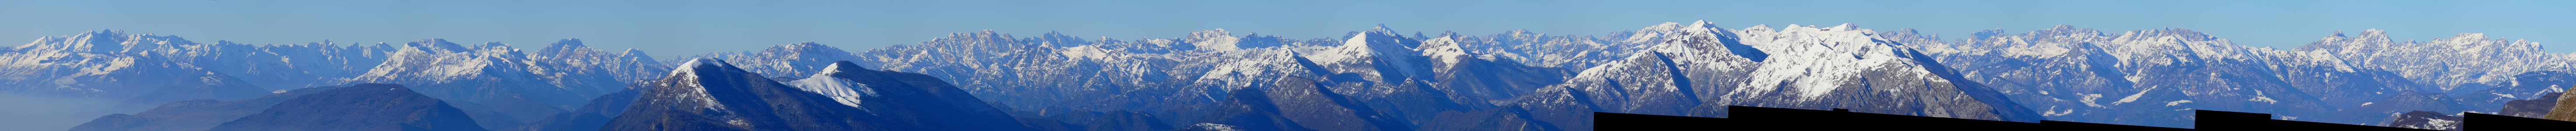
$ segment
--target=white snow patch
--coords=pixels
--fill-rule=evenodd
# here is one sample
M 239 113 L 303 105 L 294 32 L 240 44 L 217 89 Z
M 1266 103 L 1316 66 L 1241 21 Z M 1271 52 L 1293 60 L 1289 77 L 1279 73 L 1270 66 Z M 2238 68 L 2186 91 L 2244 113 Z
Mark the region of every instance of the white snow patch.
M 1209 123 L 1197 123 L 1192 126 L 1200 129 L 1204 129 L 1212 131 L 1242 131 L 1242 129 L 1238 129 L 1234 126 L 1221 124 Z
M 2155 87 L 2150 87 L 2149 89 L 2143 90 L 2131 95 L 2129 95 L 2119 100 L 2112 103 L 2110 104 L 2115 105 L 2116 105 L 2129 102 L 2132 102 L 2136 100 L 2144 94 L 2152 91 L 2157 88 Z
M 807 91 L 827 96 L 832 98 L 842 104 L 853 107 L 857 107 L 860 105 L 862 98 L 870 96 L 877 96 L 876 92 L 866 85 L 841 78 L 831 77 L 826 74 L 817 74 L 804 79 L 796 80 L 787 82 L 788 85 Z
M 2176 106 L 2183 103 L 2189 103 L 2194 101 L 2188 100 L 2176 100 L 2178 101 L 2173 101 L 2167 102 L 2166 106 Z
M 2268 98 L 2262 91 L 2256 90 L 2256 96 L 2253 98 L 2249 99 L 2249 101 L 2254 101 L 2270 103 L 2277 103 L 2276 99 Z
M 2095 101 L 2103 96 L 2100 94 L 2083 94 L 2083 99 L 2082 97 L 2079 101 L 2085 104 L 2090 107 L 2104 108 L 2108 108 L 2106 106 L 2095 103 L 2097 102 Z
M 2074 108 L 2064 109 L 2064 111 L 2058 111 L 2057 107 L 2051 105 L 2050 109 L 2046 110 L 2043 113 L 2044 116 L 2062 116 L 2069 115 L 2075 112 Z
M 2418 129 L 2454 129 L 2457 127 L 2452 127 L 2452 125 L 2459 125 L 2458 121 L 2446 120 L 2442 119 L 2438 119 L 2424 118 L 2427 120 L 2427 124 L 2434 127 L 2424 127 Z
M 1077 58 L 1098 60 L 1103 59 L 1115 58 L 1111 51 L 1097 47 L 1094 45 L 1082 45 L 1084 46 L 1066 47 L 1057 53 L 1068 58 Z

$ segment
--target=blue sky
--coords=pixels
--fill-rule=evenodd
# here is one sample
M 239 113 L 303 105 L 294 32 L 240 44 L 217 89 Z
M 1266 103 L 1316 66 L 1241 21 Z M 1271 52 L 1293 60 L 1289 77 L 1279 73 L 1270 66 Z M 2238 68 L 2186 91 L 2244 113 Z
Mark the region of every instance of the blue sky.
M 1879 30 L 1914 28 L 1933 35 L 1960 36 L 1981 30 L 1998 28 L 2017 33 L 2063 24 L 2113 31 L 2176 27 L 2193 29 L 2247 45 L 2293 48 L 2338 31 L 2357 32 L 2366 29 L 2384 29 L 2399 40 L 2431 40 L 2462 33 L 2487 33 L 2492 38 L 2525 39 L 2545 43 L 2554 53 L 2576 51 L 2576 31 L 2575 2 L 2557 1 L 2143 1 L 1494 1 L 1260 1 L 1218 0 L 1068 1 L 999 1 L 977 0 L 921 1 L 829 1 L 761 0 L 746 1 L 472 0 L 434 1 L 398 0 L 0 0 L 0 35 L 0 41 L 20 41 L 104 29 L 182 36 L 205 43 L 221 40 L 257 44 L 300 44 L 328 39 L 340 42 L 405 42 L 427 38 L 444 38 L 462 43 L 501 42 L 525 48 L 541 47 L 557 39 L 580 38 L 595 47 L 608 49 L 637 48 L 665 57 L 720 51 L 755 50 L 773 45 L 812 41 L 856 51 L 898 44 L 912 44 L 953 33 L 990 29 L 1025 37 L 1054 30 L 1092 40 L 1102 36 L 1122 39 L 1179 37 L 1190 31 L 1224 28 L 1241 35 L 1254 32 L 1298 38 L 1334 37 L 1381 23 L 1404 32 L 1458 31 L 1464 34 L 1490 34 L 1519 28 L 1549 34 L 1597 35 L 1667 22 L 1711 21 L 1731 29 L 1766 24 L 1773 26 L 1852 23 Z

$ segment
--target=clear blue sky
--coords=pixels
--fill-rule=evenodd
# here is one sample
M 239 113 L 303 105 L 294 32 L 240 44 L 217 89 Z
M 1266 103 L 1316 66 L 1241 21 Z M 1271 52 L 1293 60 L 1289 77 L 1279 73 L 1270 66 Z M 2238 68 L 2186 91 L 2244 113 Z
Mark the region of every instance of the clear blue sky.
M 341 42 L 404 42 L 426 38 L 442 38 L 462 42 L 502 42 L 525 48 L 540 47 L 557 39 L 578 38 L 605 49 L 639 48 L 664 57 L 719 51 L 755 50 L 772 45 L 811 41 L 859 51 L 896 44 L 911 44 L 952 33 L 990 29 L 1026 37 L 1054 30 L 1091 39 L 1103 36 L 1122 39 L 1179 37 L 1190 31 L 1224 28 L 1241 35 L 1254 32 L 1298 38 L 1334 37 L 1382 23 L 1400 31 L 1435 33 L 1446 30 L 1470 34 L 1489 34 L 1524 28 L 1541 33 L 1592 35 L 1639 28 L 1663 22 L 1711 21 L 1734 29 L 1767 23 L 1772 26 L 1852 23 L 1879 30 L 1910 28 L 1956 38 L 1975 31 L 2000 28 L 2016 33 L 2062 24 L 2114 31 L 2175 27 L 2191 28 L 2248 45 L 2292 48 L 2338 31 L 2355 32 L 2371 28 L 2384 29 L 2401 41 L 2438 39 L 2460 33 L 2487 33 L 2492 37 L 2524 39 L 2546 43 L 2556 52 L 2576 51 L 2565 43 L 2576 43 L 2576 3 L 2561 1 L 2148 1 L 1507 1 L 1253 1 L 1225 0 L 1069 1 L 996 1 L 974 0 L 924 1 L 811 1 L 777 0 L 731 1 L 491 0 L 422 1 L 342 0 L 0 0 L 0 40 L 10 47 L 43 36 L 69 35 L 84 31 L 104 29 L 183 36 L 202 43 L 222 40 L 258 44 L 298 44 L 328 39 Z

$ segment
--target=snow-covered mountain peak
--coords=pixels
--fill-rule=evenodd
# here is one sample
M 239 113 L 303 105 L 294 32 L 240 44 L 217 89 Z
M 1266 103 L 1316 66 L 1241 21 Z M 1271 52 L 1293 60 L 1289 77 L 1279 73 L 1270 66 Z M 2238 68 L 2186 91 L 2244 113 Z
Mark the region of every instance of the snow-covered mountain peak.
M 405 48 L 410 48 L 425 51 L 430 51 L 435 53 L 456 52 L 469 52 L 471 49 L 455 43 L 450 42 L 444 39 L 433 38 L 431 39 L 426 39 L 418 40 L 413 42 L 405 43 Z
M 2148 37 L 2127 37 L 2130 38 L 2146 38 L 2167 37 L 2178 38 L 2182 40 L 2213 40 L 2220 39 L 2201 32 L 2196 31 L 2184 28 L 2172 27 L 2165 28 L 2162 28 L 2150 30 L 2145 30 L 2131 31 L 2123 35 L 2144 36 L 2150 36 Z
M 833 76 L 841 73 L 850 72 L 863 72 L 869 70 L 848 61 L 836 61 L 816 73 L 806 77 L 805 79 L 794 80 L 783 83 L 799 89 L 827 96 L 840 103 L 847 106 L 860 107 L 865 97 L 869 97 L 878 96 L 876 91 L 867 84 L 861 83 L 847 79 Z
M 477 48 L 486 49 L 506 49 L 511 47 L 507 44 L 499 42 L 487 42 Z
M 541 51 L 560 51 L 572 49 L 588 48 L 581 40 L 577 39 L 562 39 L 557 42 L 551 43 Z
M 1324 50 L 1320 53 L 1309 53 L 1307 57 L 1326 64 L 1335 63 L 1347 63 L 1375 57 L 1404 57 L 1421 56 L 1414 50 L 1415 46 L 1419 46 L 1421 42 L 1387 31 L 1386 27 L 1380 26 L 1373 31 L 1354 34 L 1347 39 L 1343 41 L 1341 45 L 1332 47 Z
M 2045 30 L 2091 30 L 2088 28 L 2078 28 L 2072 25 L 2062 24 L 2058 25 L 2055 25 L 2050 28 L 2046 29 L 2042 29 Z
M 1752 32 L 1766 32 L 1771 31 L 1777 29 L 1765 24 L 1758 24 L 1753 26 L 1744 28 L 1743 30 L 1745 31 Z
M 139 53 L 162 48 L 171 45 L 192 45 L 196 44 L 175 36 L 144 34 L 128 34 L 120 30 L 99 30 L 66 36 L 53 36 L 43 37 L 33 42 L 15 47 L 15 51 L 50 51 L 104 53 Z
M 1397 35 L 1401 35 L 1396 33 L 1385 25 L 1386 24 L 1377 24 L 1369 31 L 1365 33 L 1376 33 L 1380 34 Z
M 849 54 L 846 51 L 838 48 L 813 42 L 799 42 L 801 43 L 780 45 L 771 47 L 760 53 L 766 54 L 771 53 L 782 53 L 780 54 L 769 54 L 769 55 L 785 57 L 793 57 L 806 56 L 796 54 Z
M 2358 38 L 2371 39 L 2382 41 L 2388 41 L 2387 33 L 2383 30 L 2373 28 L 2375 29 L 2368 29 L 2364 30 Z
M 1056 50 L 1058 55 L 1067 58 L 1079 58 L 1093 60 L 1106 60 L 1123 56 L 1123 52 L 1115 51 L 1101 48 L 1099 45 L 1085 45 L 1083 46 L 1066 47 Z
M 2385 31 L 2380 29 L 2368 29 L 2361 32 L 2357 35 L 2348 35 L 2342 31 L 2337 31 L 2331 36 L 2320 39 L 2317 43 L 2313 43 L 2309 46 L 2319 46 L 2314 44 L 2331 45 L 2339 46 L 2345 44 L 2383 45 L 2393 41 L 2387 36 Z M 2348 47 L 2366 47 L 2364 46 L 2345 46 Z
M 837 61 L 821 69 L 824 72 L 819 72 L 816 74 L 827 74 L 839 72 L 846 70 L 869 70 L 864 67 L 856 65 L 855 63 L 847 61 Z
M 2157 29 L 2128 31 L 2112 37 L 2108 41 L 2098 45 L 2112 56 L 2122 59 L 2149 59 L 2146 64 L 2165 65 L 2196 62 L 2207 62 L 2203 60 L 2247 59 L 2254 58 L 2252 51 L 2259 47 L 2249 47 L 2236 45 L 2225 39 L 2216 38 L 2203 33 L 2187 29 L 2169 27 Z
M 1465 51 L 1461 44 L 1452 36 L 1441 36 L 1441 37 L 1425 40 L 1423 47 L 1417 49 L 1417 51 L 1435 61 L 1445 63 L 1441 65 L 1455 64 L 1459 62 L 1463 59 L 1467 59 L 1471 54 Z
M 1231 36 L 1231 33 L 1224 29 L 1220 28 L 1211 30 L 1189 32 L 1189 35 L 1180 40 L 1191 44 L 1200 49 L 1204 49 L 1222 51 L 1229 51 L 1243 48 L 1236 44 L 1242 40 L 1235 36 Z
M 780 48 L 794 50 L 804 50 L 825 49 L 833 49 L 837 50 L 837 48 L 826 45 L 819 44 L 814 42 L 800 42 L 795 44 L 791 44 L 781 45 L 775 48 Z
M 1393 32 L 1381 25 L 1371 31 L 1354 34 L 1344 41 L 1343 42 L 1342 46 L 1367 46 L 1372 44 L 1385 45 L 1392 45 L 1392 47 L 1405 48 L 1419 44 L 1404 36 Z
M 953 43 L 973 45 L 1002 44 L 1011 44 L 1010 41 L 1014 41 L 1014 37 L 1007 34 L 1002 34 L 988 29 L 975 32 L 971 32 L 953 33 L 946 37 L 938 38 L 931 40 L 931 42 L 925 42 L 924 45 L 929 45 L 933 43 Z M 957 42 L 941 42 L 943 41 L 959 41 Z
M 2034 31 L 2027 33 L 2035 37 L 2044 38 L 2058 37 L 2075 36 L 2102 36 L 2107 35 L 2097 30 L 2086 28 L 2080 28 L 2070 25 L 2058 25 L 2051 28 Z
M 637 49 L 630 48 L 623 51 L 620 55 L 628 60 L 635 61 L 633 62 L 642 65 L 650 65 L 644 67 L 651 67 L 662 66 L 658 64 L 667 64 L 661 62 L 647 53 Z M 652 73 L 642 73 L 636 75 L 648 75 Z M 650 69 L 648 68 L 637 68 L 640 69 Z
M 1741 34 L 1743 43 L 1769 55 L 1770 61 L 1764 61 L 1749 75 L 1753 75 L 1747 85 L 1743 86 L 1754 90 L 1740 90 L 1733 93 L 1758 95 L 1775 87 L 1784 87 L 1793 88 L 1801 100 L 1812 100 L 1827 94 L 1840 87 L 1850 87 L 1845 84 L 1833 81 L 1847 81 L 1867 74 L 1862 70 L 1883 70 L 1878 68 L 1898 67 L 1902 71 L 1923 71 L 1919 69 L 1904 69 L 1919 66 L 1914 60 L 1904 55 L 1909 50 L 1898 44 L 1876 36 L 1878 32 L 1868 29 L 1859 29 L 1854 25 L 1846 24 L 1838 26 L 1822 28 L 1811 26 L 1788 26 L 1773 32 L 1756 31 L 1749 29 Z
M 1057 47 L 1081 45 L 1090 45 L 1091 41 L 1086 41 L 1077 36 L 1066 35 L 1055 31 L 1049 31 L 1049 32 L 1042 34 L 1031 40 L 1041 47 Z
M 645 61 L 641 63 L 660 63 L 658 62 L 651 62 L 655 60 L 650 55 L 645 52 L 638 49 L 629 48 L 622 51 L 619 55 L 629 58 L 638 58 L 635 60 L 641 61 Z
M 1859 51 L 1865 49 L 1876 49 L 1893 48 L 1895 43 L 1887 42 L 1876 37 L 1877 32 L 1869 29 L 1855 29 L 1856 25 L 1845 24 L 1840 26 L 1821 28 L 1810 26 L 1791 26 L 1773 31 L 1758 31 L 1746 30 L 1742 35 L 1746 43 L 1767 52 L 1774 52 L 1779 49 L 1818 47 L 1832 49 L 1839 52 Z
M 1668 22 L 1636 30 L 1629 37 L 1622 41 L 1628 43 L 1665 43 L 1664 41 L 1687 39 L 1714 39 L 1720 37 L 1734 37 L 1733 31 L 1718 27 L 1705 21 L 1697 21 L 1687 25 L 1679 23 Z M 1766 31 L 1770 29 L 1766 26 L 1756 26 L 1753 28 L 1749 28 L 1745 31 Z
M 1850 23 L 1845 23 L 1831 27 L 1823 28 L 1827 31 L 1840 30 L 1856 30 L 1860 29 L 1860 27 L 1854 24 Z
M 2504 42 L 2481 42 L 2484 41 L 2490 41 L 2484 33 L 2460 33 L 2453 36 L 2431 42 L 2434 43 L 2439 43 L 2451 48 L 2460 49 L 2478 48 L 2482 45 L 2492 45 Z M 2501 41 L 2504 39 L 2491 39 L 2494 41 Z
M 697 71 L 704 69 L 718 69 L 737 68 L 734 66 L 719 59 L 711 58 L 696 58 L 678 65 L 674 65 L 678 68 L 672 71 L 673 75 L 686 75 L 699 73 Z

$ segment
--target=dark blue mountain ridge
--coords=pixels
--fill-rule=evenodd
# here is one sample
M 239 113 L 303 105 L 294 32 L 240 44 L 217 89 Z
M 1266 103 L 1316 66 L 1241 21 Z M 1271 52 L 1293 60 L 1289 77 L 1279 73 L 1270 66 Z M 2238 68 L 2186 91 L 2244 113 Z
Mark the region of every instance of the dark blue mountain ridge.
M 422 95 L 400 85 L 386 84 L 359 84 L 351 86 L 339 88 L 289 99 L 258 113 L 235 120 L 213 127 L 208 131 L 344 131 L 361 130 L 442 131 L 479 131 L 487 130 L 476 124 L 472 118 L 463 111 L 450 106 L 441 100 Z
M 680 65 L 670 76 L 645 83 L 631 106 L 608 121 L 600 130 L 1034 130 L 1019 123 L 1017 119 L 997 109 L 925 75 L 866 70 L 845 62 L 827 66 L 824 74 L 809 79 L 840 79 L 860 84 L 865 89 L 842 89 L 857 91 L 870 91 L 868 96 L 860 96 L 856 101 L 864 104 L 851 105 L 837 96 L 829 96 L 780 83 L 712 58 L 699 58 Z

